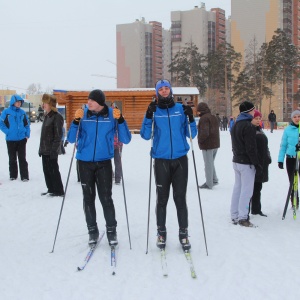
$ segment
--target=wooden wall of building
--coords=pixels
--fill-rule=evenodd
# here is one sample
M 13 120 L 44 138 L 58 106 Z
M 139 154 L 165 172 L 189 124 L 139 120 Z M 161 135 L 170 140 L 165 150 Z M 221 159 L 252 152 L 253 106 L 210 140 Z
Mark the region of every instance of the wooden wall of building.
M 139 131 L 146 111 L 149 104 L 155 96 L 155 90 L 139 91 L 119 91 L 104 91 L 106 98 L 106 103 L 109 107 L 113 101 L 121 111 L 128 124 L 130 130 L 135 131 Z M 66 105 L 66 119 L 67 131 L 71 123 L 74 118 L 75 112 L 77 109 L 82 107 L 82 105 L 87 104 L 88 99 L 89 91 L 54 91 L 54 95 L 57 97 L 57 101 L 59 105 Z M 191 95 L 190 97 L 192 101 L 188 101 L 190 105 L 196 107 L 197 105 L 197 96 Z M 176 100 L 176 94 L 175 97 Z

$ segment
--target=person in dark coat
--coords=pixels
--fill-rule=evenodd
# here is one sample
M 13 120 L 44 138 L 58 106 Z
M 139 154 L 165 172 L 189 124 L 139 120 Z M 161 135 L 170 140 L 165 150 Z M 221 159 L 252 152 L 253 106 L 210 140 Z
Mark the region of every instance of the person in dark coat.
M 20 176 L 22 181 L 25 182 L 29 180 L 28 164 L 26 158 L 26 147 L 27 141 L 30 136 L 30 123 L 27 116 L 25 112 L 21 107 L 24 101 L 22 97 L 16 94 L 11 96 L 10 102 L 10 106 L 3 111 L 1 115 L 0 122 L 0 128 L 2 132 L 6 135 L 6 141 L 9 159 L 9 168 L 10 180 L 16 180 L 18 176 L 18 168 L 17 159 L 18 157 L 19 164 Z
M 251 214 L 256 215 L 267 217 L 261 210 L 261 192 L 263 183 L 268 181 L 268 172 L 269 164 L 272 162 L 268 145 L 268 139 L 262 130 L 260 123 L 262 117 L 261 113 L 257 110 L 255 110 L 253 118 L 251 122 L 256 128 L 256 137 L 257 151 L 259 163 L 262 168 L 258 171 L 256 171 L 255 178 L 253 193 L 251 200 Z
M 205 172 L 206 182 L 198 187 L 208 189 L 212 189 L 214 185 L 218 185 L 218 178 L 216 172 L 214 163 L 220 143 L 219 122 L 216 116 L 212 115 L 210 110 L 207 104 L 203 102 L 198 104 L 197 108 L 200 118 L 198 124 L 198 143 L 199 147 L 202 152 L 205 168 Z
M 222 120 L 223 130 L 226 131 L 227 131 L 228 123 L 228 118 L 225 116 L 223 116 Z
M 230 211 L 233 224 L 239 224 L 246 227 L 251 227 L 255 226 L 249 221 L 249 208 L 250 200 L 253 194 L 254 182 L 256 170 L 261 169 L 258 159 L 256 141 L 256 131 L 255 127 L 251 122 L 253 118 L 255 106 L 251 102 L 245 101 L 239 105 L 240 114 L 237 118 L 231 132 L 232 147 L 233 155 L 233 167 L 235 175 L 235 181 L 232 194 Z
M 272 134 L 276 123 L 276 115 L 272 109 L 269 115 L 268 114 L 268 118 L 270 125 L 270 127 L 271 131 L 270 131 Z
M 54 197 L 59 197 L 64 196 L 64 188 L 62 182 L 61 175 L 59 169 L 58 160 L 58 156 L 60 149 L 63 131 L 63 127 L 64 121 L 62 115 L 58 111 L 56 107 L 56 97 L 52 95 L 47 94 L 43 94 L 42 98 L 43 106 L 45 113 L 44 119 L 41 131 L 40 143 L 39 152 L 39 156 L 42 157 L 42 162 L 44 175 L 47 188 L 47 192 L 42 193 L 42 195 L 48 195 Z

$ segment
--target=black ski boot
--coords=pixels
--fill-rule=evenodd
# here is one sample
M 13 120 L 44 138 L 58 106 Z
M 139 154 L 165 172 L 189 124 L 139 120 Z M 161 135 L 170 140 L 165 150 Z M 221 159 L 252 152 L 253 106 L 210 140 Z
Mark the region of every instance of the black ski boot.
M 191 245 L 188 238 L 188 229 L 186 228 L 180 228 L 179 231 L 179 240 L 182 246 L 183 250 L 189 250 L 191 247 Z
M 166 229 L 165 227 L 161 228 L 163 227 L 158 227 L 157 232 L 157 240 L 156 244 L 158 248 L 163 249 L 164 249 L 166 245 L 166 241 L 167 235 Z
M 113 226 L 111 227 L 107 226 L 107 236 L 108 242 L 110 246 L 117 246 L 118 244 L 116 228 L 117 227 Z
M 95 232 L 93 233 L 89 233 L 89 241 L 88 243 L 90 247 L 91 247 L 97 244 L 99 236 L 99 232 Z

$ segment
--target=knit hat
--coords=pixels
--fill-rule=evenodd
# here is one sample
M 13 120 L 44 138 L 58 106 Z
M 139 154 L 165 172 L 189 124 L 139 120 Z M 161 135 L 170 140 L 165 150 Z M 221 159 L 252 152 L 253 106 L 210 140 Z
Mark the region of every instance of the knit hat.
M 51 108 L 52 111 L 57 112 L 56 103 L 57 105 L 56 97 L 53 95 L 47 94 L 43 94 L 42 98 L 42 102 L 45 103 L 49 104 Z
M 291 118 L 292 118 L 296 115 L 300 115 L 300 111 L 298 110 L 296 110 L 291 113 Z
M 257 109 L 256 111 L 255 109 L 253 118 L 255 118 L 259 116 L 260 117 L 262 117 L 262 115 Z
M 171 85 L 169 81 L 167 80 L 160 80 L 156 83 L 155 88 L 157 97 L 159 95 L 158 90 L 163 87 L 165 86 L 170 88 L 170 89 L 171 94 L 173 94 Z
M 254 109 L 255 109 L 254 105 L 250 102 L 248 101 L 244 101 L 244 102 L 240 104 L 239 109 L 241 113 L 243 113 L 241 112 L 247 113 L 253 110 Z
M 91 91 L 88 97 L 90 99 L 97 102 L 99 105 L 104 106 L 105 102 L 105 94 L 100 89 L 96 89 L 96 90 Z

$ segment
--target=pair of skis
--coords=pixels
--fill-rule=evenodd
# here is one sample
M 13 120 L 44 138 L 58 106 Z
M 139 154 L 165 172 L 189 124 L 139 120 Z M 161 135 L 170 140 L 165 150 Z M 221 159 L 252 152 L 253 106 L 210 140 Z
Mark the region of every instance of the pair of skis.
M 89 262 L 95 251 L 97 247 L 100 243 L 102 240 L 104 235 L 104 231 L 101 231 L 99 235 L 99 238 L 96 244 L 92 245 L 88 251 L 87 255 L 86 255 L 82 265 L 77 267 L 77 271 L 83 271 Z M 117 263 L 116 256 L 116 246 L 110 246 L 111 250 L 111 259 L 112 275 L 115 275 L 116 273 L 116 261 Z
M 195 279 L 197 277 L 193 263 L 191 254 L 189 250 L 183 250 L 187 262 L 189 266 L 190 272 L 191 277 Z M 160 250 L 161 261 L 162 273 L 164 277 L 168 277 L 167 259 L 166 256 L 166 251 L 164 248 Z

